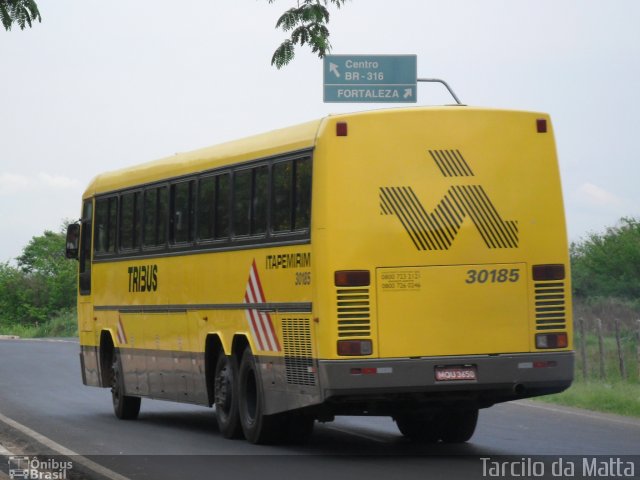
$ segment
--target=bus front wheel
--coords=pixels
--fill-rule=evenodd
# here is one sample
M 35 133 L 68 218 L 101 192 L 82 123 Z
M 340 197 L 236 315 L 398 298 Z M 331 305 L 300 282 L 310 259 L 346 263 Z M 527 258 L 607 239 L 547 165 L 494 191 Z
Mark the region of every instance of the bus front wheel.
M 269 415 L 264 414 L 265 401 L 263 389 L 257 364 L 251 351 L 248 347 L 243 354 L 238 375 L 238 406 L 240 422 L 245 438 L 250 442 L 256 444 L 267 444 L 274 443 L 280 440 L 285 426 L 283 421 L 285 417 L 281 414 Z
M 141 397 L 128 396 L 124 394 L 124 375 L 119 353 L 115 351 L 112 368 L 111 377 L 111 389 L 114 412 L 117 418 L 124 420 L 136 419 L 139 414 L 141 402 Z
M 224 351 L 221 351 L 217 360 L 214 377 L 215 401 L 215 411 L 217 423 L 220 431 L 225 438 L 238 438 L 242 436 L 242 430 L 239 419 L 237 393 L 237 362 L 235 357 L 225 355 Z

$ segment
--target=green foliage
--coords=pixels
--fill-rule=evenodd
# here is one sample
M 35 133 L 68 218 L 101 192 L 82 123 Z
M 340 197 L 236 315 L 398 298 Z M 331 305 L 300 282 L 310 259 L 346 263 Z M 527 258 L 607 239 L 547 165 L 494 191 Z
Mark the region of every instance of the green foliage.
M 608 228 L 603 234 L 592 233 L 585 239 L 576 243 L 572 243 L 570 249 L 574 294 L 579 297 L 615 297 L 632 300 L 640 299 L 640 220 L 632 218 L 622 218 L 617 226 Z
M 63 337 L 78 337 L 77 310 L 74 308 L 68 310 L 64 310 L 54 313 L 47 322 L 30 325 L 23 325 L 19 324 L 11 325 L 4 325 L 0 323 L 0 335 L 8 335 L 17 336 L 21 338 Z
M 34 237 L 23 250 L 22 255 L 17 258 L 17 267 L 6 263 L 0 264 L 0 325 L 39 325 L 48 321 L 55 312 L 67 311 L 76 304 L 77 263 L 66 259 L 64 255 L 65 245 L 65 234 L 45 231 L 43 235 Z
M 640 385 L 622 382 L 587 382 L 577 381 L 567 390 L 559 394 L 537 397 L 536 399 L 544 402 L 615 414 L 629 416 L 640 417 Z
M 312 52 L 322 59 L 331 48 L 329 40 L 329 31 L 327 26 L 330 16 L 326 6 L 332 2 L 338 9 L 345 4 L 346 0 L 303 0 L 298 2 L 298 6 L 288 10 L 277 20 L 276 27 L 286 32 L 291 32 L 290 38 L 285 39 L 279 47 L 274 52 L 271 63 L 279 69 L 288 64 L 294 57 L 295 45 L 309 45 Z M 276 0 L 269 0 L 270 4 Z
M 0 0 L 0 21 L 6 30 L 9 31 L 14 23 L 17 23 L 21 30 L 24 30 L 26 26 L 32 27 L 32 23 L 36 21 L 41 22 L 41 16 L 36 3 L 35 0 Z

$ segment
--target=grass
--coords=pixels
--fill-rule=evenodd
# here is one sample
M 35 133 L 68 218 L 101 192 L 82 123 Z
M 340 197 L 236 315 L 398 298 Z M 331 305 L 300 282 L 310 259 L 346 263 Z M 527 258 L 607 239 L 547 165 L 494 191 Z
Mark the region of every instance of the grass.
M 575 327 L 576 335 L 574 345 L 576 353 L 575 381 L 569 389 L 562 393 L 537 398 L 539 401 L 603 412 L 640 418 L 640 367 L 637 357 L 637 347 L 638 343 L 635 320 L 621 323 L 621 344 L 626 370 L 626 379 L 621 378 L 619 359 L 613 324 L 609 321 L 603 321 L 604 333 L 603 339 L 604 353 L 603 359 L 604 379 L 601 375 L 601 361 L 595 323 L 587 321 L 585 335 L 586 357 L 586 377 L 577 323 Z
M 14 335 L 23 338 L 63 337 L 78 337 L 77 322 L 77 316 L 76 309 L 67 310 L 59 312 L 53 316 L 46 322 L 28 325 L 19 324 L 7 325 L 0 323 L 0 335 Z
M 590 381 L 586 382 L 580 380 L 575 382 L 568 390 L 559 394 L 537 397 L 536 400 L 544 402 L 596 411 L 640 418 L 640 384 L 636 382 L 625 381 L 599 382 Z

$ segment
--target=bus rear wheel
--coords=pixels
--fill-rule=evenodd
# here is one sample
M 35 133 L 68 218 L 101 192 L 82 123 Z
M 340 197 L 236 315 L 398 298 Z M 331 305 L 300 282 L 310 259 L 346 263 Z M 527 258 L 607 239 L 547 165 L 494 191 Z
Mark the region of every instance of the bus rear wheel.
M 429 415 L 409 413 L 396 416 L 394 419 L 400 432 L 411 440 L 416 442 L 435 443 L 439 441 L 441 433 L 441 425 L 437 417 Z
M 445 427 L 442 432 L 441 438 L 444 443 L 463 443 L 471 439 L 476 429 L 478 417 L 478 408 L 474 409 L 456 410 L 451 410 L 447 412 L 444 419 Z
M 242 430 L 239 419 L 237 393 L 237 362 L 235 357 L 225 355 L 224 351 L 221 351 L 217 360 L 214 377 L 214 392 L 215 411 L 217 423 L 220 431 L 225 438 L 240 438 L 242 435 Z
M 399 415 L 394 418 L 401 433 L 413 441 L 431 443 L 435 443 L 439 441 L 446 443 L 463 443 L 469 440 L 473 436 L 477 424 L 478 414 L 478 408 L 471 408 L 469 409 L 449 409 L 429 414 L 422 414 L 412 413 Z
M 286 416 L 282 414 L 266 415 L 264 411 L 265 398 L 257 364 L 251 351 L 248 347 L 243 354 L 238 374 L 238 407 L 240 423 L 245 437 L 249 442 L 256 444 L 271 444 L 282 440 L 286 425 Z
M 114 412 L 117 418 L 124 420 L 132 420 L 137 418 L 139 414 L 141 402 L 141 397 L 125 396 L 124 381 L 124 375 L 119 353 L 116 351 L 114 355 L 111 374 L 111 389 Z

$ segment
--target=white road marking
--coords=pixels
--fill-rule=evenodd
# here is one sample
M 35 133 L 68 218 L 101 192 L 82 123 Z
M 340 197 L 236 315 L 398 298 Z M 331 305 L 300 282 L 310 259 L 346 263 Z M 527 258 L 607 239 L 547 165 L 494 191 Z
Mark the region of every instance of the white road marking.
M 545 410 L 559 413 L 585 417 L 597 420 L 625 425 L 628 426 L 634 426 L 640 428 L 640 420 L 633 417 L 626 417 L 618 415 L 597 412 L 581 409 L 563 406 L 558 406 L 530 401 L 518 401 L 516 402 L 510 402 L 511 405 L 515 405 Z
M 79 339 L 67 339 L 45 338 L 22 338 L 18 336 L 0 335 L 0 340 L 18 340 L 24 342 L 32 341 L 33 342 L 38 342 L 61 343 L 75 343 L 75 344 L 79 343 Z
M 15 454 L 8 450 L 1 444 L 0 445 L 0 455 L 7 456 L 15 456 Z
M 129 480 L 129 479 L 97 463 L 92 461 L 65 447 L 24 425 L 23 425 L 0 413 L 0 421 L 19 431 L 61 455 L 72 457 L 70 460 L 112 480 Z
M 374 441 L 380 443 L 386 443 L 389 439 L 384 439 L 370 435 L 364 434 L 353 430 L 345 429 L 331 425 L 331 426 L 325 424 L 324 428 L 355 436 Z

